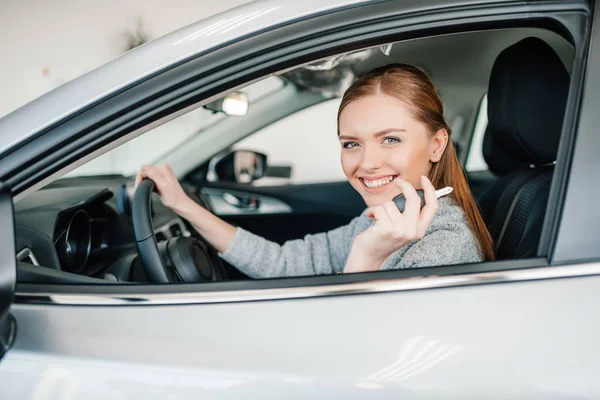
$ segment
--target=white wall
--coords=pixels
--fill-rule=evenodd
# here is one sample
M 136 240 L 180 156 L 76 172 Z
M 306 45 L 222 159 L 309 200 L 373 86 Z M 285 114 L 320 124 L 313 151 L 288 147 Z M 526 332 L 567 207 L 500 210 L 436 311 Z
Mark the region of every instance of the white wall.
M 0 86 L 3 90 L 0 99 L 0 117 L 43 94 L 51 89 L 117 57 L 127 49 L 126 31 L 134 31 L 139 18 L 150 38 L 155 38 L 211 15 L 250 1 L 246 0 L 222 0 L 216 1 L 194 0 L 3 0 L 0 6 L 0 52 L 2 59 L 0 66 Z

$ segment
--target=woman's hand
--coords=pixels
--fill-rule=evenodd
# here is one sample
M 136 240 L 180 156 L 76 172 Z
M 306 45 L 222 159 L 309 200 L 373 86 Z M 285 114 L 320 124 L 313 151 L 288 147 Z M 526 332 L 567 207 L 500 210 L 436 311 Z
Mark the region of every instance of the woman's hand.
M 155 182 L 157 190 L 163 203 L 192 224 L 196 231 L 218 251 L 222 253 L 228 248 L 236 233 L 236 228 L 217 217 L 207 210 L 193 201 L 184 191 L 170 166 L 166 164 L 153 166 L 143 165 L 136 177 L 136 186 L 145 178 L 151 179 Z
M 401 213 L 394 202 L 390 201 L 367 210 L 366 215 L 375 220 L 371 227 L 357 236 L 354 241 L 344 272 L 361 272 L 378 270 L 389 256 L 399 249 L 412 242 L 423 238 L 427 229 L 433 220 L 438 210 L 438 202 L 434 188 L 429 179 L 424 176 L 421 179 L 424 192 L 425 202 L 424 208 L 420 208 L 421 200 L 415 189 L 410 183 L 398 179 L 394 182 L 402 191 L 406 200 L 405 211 Z
M 154 165 L 156 166 L 142 165 L 142 166 L 136 177 L 135 183 L 136 187 L 141 183 L 143 179 L 148 178 L 155 182 L 157 190 L 164 205 L 176 212 L 179 213 L 187 203 L 191 200 L 184 191 L 174 173 L 170 165 L 166 164 Z

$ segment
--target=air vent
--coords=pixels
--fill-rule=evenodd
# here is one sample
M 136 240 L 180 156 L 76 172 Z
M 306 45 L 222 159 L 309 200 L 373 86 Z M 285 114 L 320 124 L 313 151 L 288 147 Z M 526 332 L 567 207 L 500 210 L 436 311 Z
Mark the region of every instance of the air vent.
M 33 265 L 39 266 L 39 263 L 33 253 L 29 248 L 25 248 L 19 252 L 16 257 L 17 261 L 27 263 Z

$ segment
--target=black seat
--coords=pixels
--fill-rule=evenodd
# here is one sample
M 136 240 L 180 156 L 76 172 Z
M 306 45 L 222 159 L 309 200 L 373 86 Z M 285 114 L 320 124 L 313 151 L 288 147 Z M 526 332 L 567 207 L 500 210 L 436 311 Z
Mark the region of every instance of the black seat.
M 549 45 L 537 38 L 527 38 L 505 49 L 496 60 L 491 73 L 488 95 L 488 125 L 484 138 L 483 153 L 488 166 L 499 178 L 481 199 L 480 207 L 494 241 L 497 259 L 521 258 L 536 256 L 561 132 L 569 85 L 569 75 L 559 57 Z

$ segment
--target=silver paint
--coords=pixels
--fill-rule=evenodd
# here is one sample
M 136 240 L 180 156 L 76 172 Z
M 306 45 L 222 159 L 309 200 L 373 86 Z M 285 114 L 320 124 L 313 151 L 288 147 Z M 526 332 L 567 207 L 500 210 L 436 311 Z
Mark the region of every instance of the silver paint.
M 120 295 L 102 294 L 93 295 L 87 294 L 58 294 L 51 291 L 45 292 L 18 292 L 17 297 L 23 298 L 17 302 L 46 303 L 68 305 L 146 305 L 150 306 L 188 304 L 201 304 L 311 298 L 351 294 L 367 294 L 467 286 L 494 283 L 510 283 L 563 278 L 569 278 L 600 275 L 600 263 L 592 263 L 577 265 L 544 267 L 480 273 L 440 276 L 435 275 L 393 279 L 376 279 L 353 283 L 283 288 L 218 291 L 214 292 L 163 293 L 159 294 L 127 294 L 126 291 Z
M 211 304 L 145 306 L 140 304 L 91 306 L 16 304 L 12 310 L 20 325 L 14 347 L 0 365 L 0 385 L 6 399 L 250 399 L 327 399 L 331 398 L 408 399 L 571 399 L 591 399 L 600 398 L 600 348 L 597 344 L 597 298 L 600 276 L 438 288 L 314 298 Z M 563 276 L 571 269 L 584 273 L 597 271 L 598 265 L 561 267 Z

